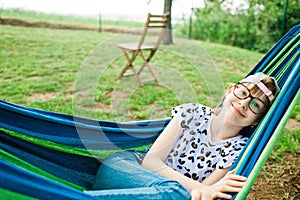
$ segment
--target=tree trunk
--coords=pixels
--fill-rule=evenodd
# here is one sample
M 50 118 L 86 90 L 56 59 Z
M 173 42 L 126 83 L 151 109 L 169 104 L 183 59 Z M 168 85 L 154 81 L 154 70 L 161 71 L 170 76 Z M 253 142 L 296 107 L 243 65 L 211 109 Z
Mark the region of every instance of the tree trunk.
M 171 15 L 172 0 L 164 0 L 164 13 L 168 12 L 170 13 L 169 18 L 167 25 L 167 27 L 163 40 L 163 44 L 164 44 L 168 45 L 173 44 L 172 32 Z

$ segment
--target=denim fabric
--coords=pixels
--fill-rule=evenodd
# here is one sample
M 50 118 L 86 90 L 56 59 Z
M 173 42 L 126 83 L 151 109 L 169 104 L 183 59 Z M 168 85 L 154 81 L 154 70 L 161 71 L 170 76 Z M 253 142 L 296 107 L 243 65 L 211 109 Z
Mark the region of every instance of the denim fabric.
M 190 192 L 178 182 L 170 180 L 151 171 L 141 166 L 140 164 L 144 156 L 144 153 L 134 152 L 121 152 L 113 155 L 106 159 L 101 165 L 98 170 L 93 188 L 93 190 L 85 192 L 101 199 L 120 199 L 124 200 L 141 199 L 145 200 L 148 199 L 156 199 L 154 200 L 163 199 L 178 199 L 182 200 L 186 199 L 190 199 Z

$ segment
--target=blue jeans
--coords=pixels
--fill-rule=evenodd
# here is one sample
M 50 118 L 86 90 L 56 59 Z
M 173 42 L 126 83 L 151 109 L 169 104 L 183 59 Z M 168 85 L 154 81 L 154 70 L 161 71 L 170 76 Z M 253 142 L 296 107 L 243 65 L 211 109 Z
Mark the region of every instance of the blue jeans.
M 98 197 L 101 199 L 113 199 L 132 200 L 141 199 L 145 200 L 150 199 L 156 199 L 154 200 L 164 199 L 168 200 L 173 199 L 178 199 L 182 200 L 186 199 L 190 199 L 190 192 L 178 182 L 170 180 L 151 171 L 141 166 L 141 162 L 144 156 L 144 153 L 132 152 L 120 152 L 122 153 L 117 153 L 107 158 L 101 165 L 98 170 L 95 183 L 92 190 L 85 192 L 93 196 Z

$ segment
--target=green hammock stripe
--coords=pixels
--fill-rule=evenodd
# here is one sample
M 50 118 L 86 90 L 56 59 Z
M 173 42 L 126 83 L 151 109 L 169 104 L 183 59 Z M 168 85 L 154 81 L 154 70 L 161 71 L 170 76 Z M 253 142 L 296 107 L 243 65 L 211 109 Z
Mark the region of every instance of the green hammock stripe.
M 258 160 L 250 174 L 247 180 L 246 184 L 243 188 L 238 194 L 236 198 L 236 200 L 241 200 L 246 199 L 246 198 L 254 183 L 265 163 L 270 155 L 272 151 L 284 128 L 284 127 L 289 119 L 300 98 L 300 90 L 298 90 L 297 94 L 290 105 L 287 111 L 281 120 L 269 141 L 268 142 L 266 146 Z
M 264 68 L 263 72 L 270 75 L 272 73 L 277 69 L 275 68 L 278 68 L 287 58 L 292 53 L 293 49 L 296 49 L 298 44 L 295 44 L 295 45 L 288 49 L 288 52 L 284 52 L 284 54 L 279 57 L 279 60 L 275 61 L 274 61 L 265 68 Z M 280 68 L 282 69 L 280 73 L 283 74 L 285 73 L 287 68 L 288 68 L 287 65 L 284 66 Z M 279 78 L 280 80 L 280 77 L 276 77 Z M 278 56 L 277 54 L 276 58 Z
M 89 150 L 72 147 L 64 145 L 38 138 L 15 132 L 1 128 L 0 129 L 0 130 L 7 134 L 11 136 L 37 145 L 43 147 L 57 151 L 63 152 L 66 153 L 71 154 L 88 157 L 93 157 L 101 159 L 103 159 L 112 154 L 123 150 Z M 140 150 L 141 149 L 145 149 L 144 147 L 140 147 Z M 128 149 L 126 150 L 132 150 L 130 149 L 132 148 Z M 133 148 L 135 149 L 139 149 L 139 148 Z
M 36 200 L 35 198 L 27 196 L 22 194 L 16 193 L 12 191 L 1 188 L 0 189 L 0 199 L 7 200 L 15 200 L 13 199 L 18 200 Z
M 297 52 L 293 54 L 291 54 L 292 53 L 291 52 L 287 52 L 290 53 L 290 55 L 293 55 L 293 57 L 288 61 L 289 62 L 284 65 L 286 66 L 281 67 L 282 71 L 281 69 L 280 75 L 275 78 L 278 80 L 280 80 L 282 76 L 286 73 L 287 70 L 290 66 L 293 60 L 294 61 L 296 59 L 299 54 L 299 52 Z M 269 74 L 273 73 L 276 69 L 277 67 L 278 69 L 279 65 L 283 63 L 284 59 L 286 59 L 288 55 L 287 53 L 284 57 L 283 55 L 282 58 L 279 62 L 275 63 L 271 70 L 267 73 Z M 296 48 L 298 44 L 292 47 L 295 49 Z M 290 49 L 290 51 L 294 50 L 292 49 Z
M 4 133 L 22 140 L 50 149 L 71 154 L 89 157 L 94 157 L 98 158 L 103 159 L 114 153 L 121 151 L 125 151 L 123 150 L 88 150 L 76 148 L 71 147 L 42 139 L 36 138 L 26 135 L 18 133 L 1 128 L 0 129 Z M 74 188 L 80 190 L 86 189 L 73 183 L 57 177 L 19 158 L 1 149 L 0 150 L 0 158 L 9 162 L 10 163 L 22 168 L 50 179 L 56 181 Z M 143 146 L 138 148 L 134 148 L 134 150 L 145 150 L 146 146 Z M 132 150 L 131 148 L 126 150 Z
M 277 52 L 277 54 L 264 69 L 263 72 L 264 72 L 270 69 L 271 67 L 271 69 L 275 69 L 274 67 L 276 62 L 278 63 L 282 63 L 278 61 L 282 60 L 282 56 L 283 57 L 285 58 L 288 54 L 288 53 L 286 53 L 287 48 L 289 51 L 290 52 L 291 49 L 295 49 L 299 43 L 299 38 L 300 34 L 296 34 L 298 35 L 296 36 L 289 41 L 289 43 L 284 46 L 278 54 Z M 296 44 L 293 45 L 293 43 L 295 43 L 293 42 L 297 41 Z M 291 47 L 289 46 L 294 45 Z
M 290 49 L 289 50 L 286 54 L 282 56 L 280 60 L 275 64 L 274 65 L 272 68 L 272 69 L 271 73 L 272 72 L 277 68 L 278 68 L 279 65 L 282 64 L 285 59 L 290 55 L 293 55 L 293 56 L 292 59 L 290 60 L 294 60 L 295 58 L 295 56 L 299 53 L 295 53 L 294 56 L 292 53 L 293 50 L 299 46 L 300 42 L 298 42 Z M 285 70 L 282 70 L 281 74 L 284 74 L 287 68 L 287 64 L 283 69 Z M 289 67 L 289 64 L 288 65 Z
M 53 180 L 65 184 L 63 185 L 67 185 L 76 189 L 83 190 L 84 190 L 84 188 L 68 181 L 59 178 L 29 163 L 11 154 L 0 149 L 0 158 L 15 165 L 24 169 L 35 173 L 45 177 Z
M 126 150 L 136 150 L 145 151 L 148 145 L 133 148 L 129 148 L 122 150 L 89 150 L 72 147 L 60 144 L 50 141 L 38 138 L 37 138 L 23 134 L 1 128 L 0 129 L 1 131 L 11 136 L 36 145 L 50 149 L 70 154 L 88 157 L 93 157 L 99 159 L 104 159 L 113 154 L 117 152 L 123 151 Z
M 286 72 L 289 68 L 292 63 L 296 60 L 299 55 L 299 54 L 298 50 L 297 52 L 293 54 L 293 57 L 289 59 L 288 63 L 287 63 L 282 67 L 281 68 L 282 70 L 280 72 L 275 78 L 277 81 L 281 79 L 282 77 Z M 273 73 L 276 69 L 283 61 L 281 60 L 282 61 L 278 62 L 271 67 L 273 68 L 266 70 L 264 70 L 264 73 L 269 75 Z M 292 49 L 289 50 L 291 51 L 296 48 L 297 48 L 297 45 L 299 45 L 299 41 L 296 45 L 294 45 Z
M 281 79 L 284 74 L 286 74 L 286 72 L 294 61 L 299 57 L 300 52 L 296 51 L 298 52 L 292 55 L 294 56 L 287 62 L 282 71 L 279 75 L 280 76 L 276 77 L 277 80 Z
M 46 148 L 62 152 L 78 155 L 92 157 L 88 151 L 84 149 L 82 149 L 71 147 L 53 142 L 38 138 L 37 138 L 23 134 L 22 134 L 8 130 L 1 128 L 0 129 L 0 130 L 7 134 L 11 136 L 33 144 L 35 144 L 42 147 L 46 147 Z

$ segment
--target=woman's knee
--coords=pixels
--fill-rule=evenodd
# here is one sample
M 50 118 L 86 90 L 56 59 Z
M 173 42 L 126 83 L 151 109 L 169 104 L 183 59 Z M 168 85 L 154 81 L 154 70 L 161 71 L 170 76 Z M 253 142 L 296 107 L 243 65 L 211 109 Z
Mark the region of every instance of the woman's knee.
M 95 180 L 93 185 L 93 189 L 109 189 L 117 187 L 124 187 L 121 185 L 128 185 L 128 182 L 132 182 L 129 180 L 132 179 L 132 174 L 138 175 L 139 171 L 139 165 L 134 155 L 130 152 L 122 152 L 111 155 L 106 159 L 105 159 L 99 167 L 95 177 Z M 140 174 L 143 175 L 142 171 Z

